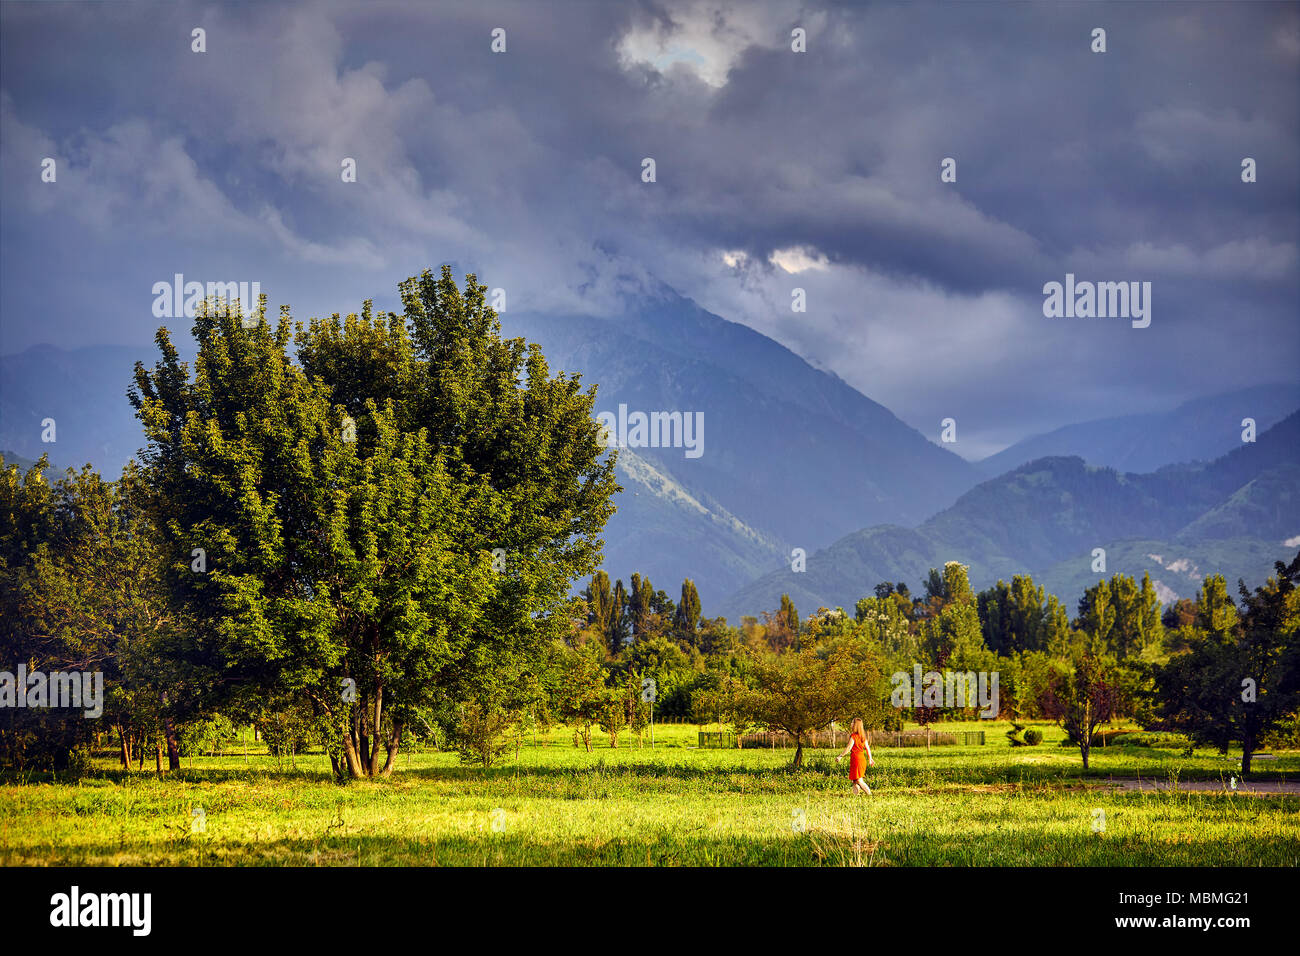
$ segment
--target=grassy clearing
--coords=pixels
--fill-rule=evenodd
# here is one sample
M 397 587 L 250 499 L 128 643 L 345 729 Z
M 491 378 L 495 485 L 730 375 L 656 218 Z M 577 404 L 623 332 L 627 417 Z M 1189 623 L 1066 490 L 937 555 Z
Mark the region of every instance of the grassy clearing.
M 561 730 L 486 773 L 442 752 L 404 756 L 393 779 L 340 786 L 331 781 L 323 755 L 299 756 L 295 769 L 260 752 L 197 758 L 180 773 L 160 779 L 150 772 L 122 774 L 105 757 L 98 772 L 80 780 L 0 785 L 0 863 L 8 865 L 993 865 L 1300 865 L 1300 797 L 1197 792 L 1114 792 L 1106 777 L 1217 780 L 1234 771 L 1238 756 L 1116 746 L 1094 751 L 1093 767 L 1084 775 L 1077 750 L 1056 746 L 1061 731 L 1040 724 L 1049 737 L 1039 748 L 1010 748 L 1002 736 L 1008 725 L 990 723 L 986 747 L 877 749 L 872 798 L 849 797 L 844 769 L 828 751 L 807 752 L 808 768 L 792 772 L 789 750 L 693 750 L 694 726 L 657 727 L 655 750 L 636 748 L 634 738 L 612 751 L 604 739 L 593 754 L 572 747 L 571 737 Z M 1260 765 L 1259 777 L 1300 780 L 1300 754 L 1288 753 Z M 1105 812 L 1105 833 L 1093 833 L 1097 809 Z M 195 808 L 202 809 L 202 830 L 194 832 Z

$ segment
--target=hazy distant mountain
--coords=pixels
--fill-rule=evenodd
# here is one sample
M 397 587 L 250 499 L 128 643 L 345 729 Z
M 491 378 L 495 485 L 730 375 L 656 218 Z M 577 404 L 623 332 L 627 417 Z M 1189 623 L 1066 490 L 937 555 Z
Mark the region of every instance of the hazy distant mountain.
M 56 470 L 92 463 L 114 478 L 145 440 L 126 397 L 136 360 L 155 361 L 157 351 L 152 347 L 95 346 L 66 350 L 43 344 L 15 355 L 0 356 L 0 446 L 32 461 L 45 453 Z M 43 420 L 54 419 L 54 442 L 42 442 Z
M 745 524 L 708 496 L 691 494 L 670 475 L 633 451 L 624 449 L 616 471 L 624 492 L 617 499 L 618 511 L 607 526 L 604 567 L 611 576 L 628 582 L 633 571 L 649 577 L 657 589 L 667 590 L 675 599 L 683 577 L 691 577 L 711 594 L 715 605 L 722 595 L 766 572 L 781 555 L 783 546 L 764 533 Z M 703 569 L 704 575 L 691 569 Z
M 666 290 L 660 296 L 638 300 L 624 317 L 613 319 L 506 314 L 502 318 L 504 331 L 541 343 L 552 369 L 578 373 L 599 386 L 596 410 L 704 412 L 704 454 L 692 460 L 680 449 L 636 448 L 634 454 L 660 477 L 647 484 L 619 469 L 626 492 L 607 528 L 605 570 L 626 580 L 634 570 L 649 575 L 655 586 L 674 593 L 686 575 L 695 580 L 707 614 L 726 595 L 763 572 L 789 564 L 792 548 L 803 548 L 810 554 L 855 526 L 880 522 L 914 524 L 951 502 L 980 479 L 975 467 L 939 446 L 836 377 L 816 369 L 779 344 L 746 327 L 725 320 Z M 664 497 L 658 479 L 667 479 L 675 494 Z
M 1215 462 L 1169 466 L 1151 474 L 1126 474 L 1087 464 L 1079 457 L 1042 458 L 979 485 L 914 530 L 890 526 L 867 527 L 810 556 L 804 573 L 784 571 L 767 575 L 731 596 L 720 609 L 731 617 L 777 607 L 781 593 L 789 593 L 800 608 L 811 611 L 821 606 L 850 608 L 880 581 L 905 581 L 915 592 L 929 569 L 954 559 L 970 566 L 971 583 L 979 589 L 1028 571 L 1068 602 L 1077 598 L 1081 586 L 1102 576 L 1091 570 L 1093 548 L 1106 549 L 1106 576 L 1118 572 L 1139 576 L 1149 570 L 1168 596 L 1191 596 L 1202 576 L 1216 572 L 1259 582 L 1272 571 L 1272 561 L 1293 557 L 1300 540 L 1300 412 L 1296 412 Z
M 597 411 L 608 409 L 703 411 L 706 425 L 704 455 L 688 460 L 680 449 L 637 449 L 638 454 L 670 472 L 683 487 L 712 496 L 748 525 L 765 530 L 792 547 L 816 548 L 840 536 L 845 528 L 886 521 L 915 525 L 974 485 L 981 477 L 971 464 L 938 445 L 835 376 L 813 368 L 789 350 L 749 328 L 723 319 L 666 290 L 660 298 L 638 300 L 626 319 L 508 315 L 501 317 L 506 331 L 540 343 L 553 369 L 577 372 L 599 385 Z
M 1086 421 L 1027 438 L 976 463 L 982 474 L 992 478 L 1030 461 L 1049 456 L 1080 456 L 1089 464 L 1107 466 L 1122 472 L 1145 473 L 1173 463 L 1213 460 L 1241 443 L 1242 419 L 1254 418 L 1258 433 L 1271 427 L 1300 405 L 1300 384 L 1262 385 L 1189 401 L 1170 411 Z

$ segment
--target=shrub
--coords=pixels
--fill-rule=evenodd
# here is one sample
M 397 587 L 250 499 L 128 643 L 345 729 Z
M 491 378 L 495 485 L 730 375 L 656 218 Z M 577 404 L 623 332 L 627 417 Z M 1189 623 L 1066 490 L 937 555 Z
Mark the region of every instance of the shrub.
M 70 774 L 78 778 L 90 774 L 93 770 L 93 755 L 90 747 L 82 745 L 75 748 L 71 751 L 68 758 L 67 769 Z
M 1300 711 L 1290 715 L 1279 721 L 1275 729 L 1264 736 L 1261 742 L 1262 748 L 1274 750 L 1287 750 L 1300 749 Z
M 190 756 L 207 753 L 219 756 L 223 751 L 225 741 L 234 736 L 236 732 L 233 722 L 223 714 L 214 715 L 185 724 L 180 728 L 179 739 L 180 751 L 182 755 Z
M 1043 736 L 1041 731 L 1034 728 L 1030 728 L 1025 731 L 1023 735 L 1025 744 L 1031 746 L 1036 746 L 1041 743 Z
M 1190 742 L 1185 735 L 1176 733 L 1147 731 L 1143 732 L 1126 734 L 1114 744 L 1118 746 L 1149 748 L 1154 747 L 1177 748 L 1186 748 Z
M 0 709 L 0 768 L 19 770 L 61 771 L 75 768 L 74 752 L 91 744 L 94 721 L 84 720 L 79 713 L 70 719 L 65 711 L 41 709 L 18 709 L 6 707 Z
M 521 715 L 517 710 L 492 699 L 485 701 L 475 698 L 471 698 L 458 706 L 455 718 L 447 729 L 449 741 L 464 763 L 481 765 L 485 769 L 490 768 L 499 757 L 510 750 L 513 738 L 518 732 Z

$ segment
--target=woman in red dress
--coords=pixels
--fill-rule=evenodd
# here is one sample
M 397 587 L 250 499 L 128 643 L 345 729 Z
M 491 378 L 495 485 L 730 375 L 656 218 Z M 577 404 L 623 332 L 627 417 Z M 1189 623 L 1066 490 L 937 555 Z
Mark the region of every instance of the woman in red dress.
M 837 758 L 837 763 L 846 756 L 850 757 L 849 775 L 852 785 L 851 790 L 855 795 L 864 794 L 870 795 L 871 791 L 865 780 L 866 767 L 875 765 L 860 717 L 853 719 L 848 743 L 845 749 Z

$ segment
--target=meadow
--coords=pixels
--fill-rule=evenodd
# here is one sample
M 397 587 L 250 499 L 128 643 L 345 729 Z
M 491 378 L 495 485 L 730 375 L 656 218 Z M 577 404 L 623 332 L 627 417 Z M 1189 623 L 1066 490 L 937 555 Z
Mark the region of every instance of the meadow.
M 694 725 L 656 726 L 654 750 L 625 734 L 616 750 L 598 735 L 591 753 L 575 747 L 564 729 L 525 743 L 488 771 L 462 764 L 453 753 L 404 753 L 392 777 L 371 782 L 334 783 L 323 753 L 277 759 L 255 744 L 228 743 L 224 755 L 187 757 L 178 773 L 122 772 L 106 752 L 81 778 L 34 777 L 0 783 L 0 865 L 406 865 L 742 865 L 1294 866 L 1300 863 L 1300 794 L 1186 791 L 1184 782 L 1229 780 L 1241 756 L 1169 746 L 1095 748 L 1088 772 L 1053 724 L 1035 724 L 1046 736 L 1039 747 L 1009 747 L 1004 722 L 980 722 L 989 742 L 981 747 L 877 748 L 871 797 L 854 797 L 832 750 L 805 751 L 806 767 L 792 770 L 789 750 L 700 750 Z M 1300 781 L 1300 752 L 1283 752 L 1258 763 L 1251 780 Z M 1165 785 L 1161 791 L 1124 790 L 1115 783 L 1143 779 Z M 969 731 L 971 723 L 935 727 Z

